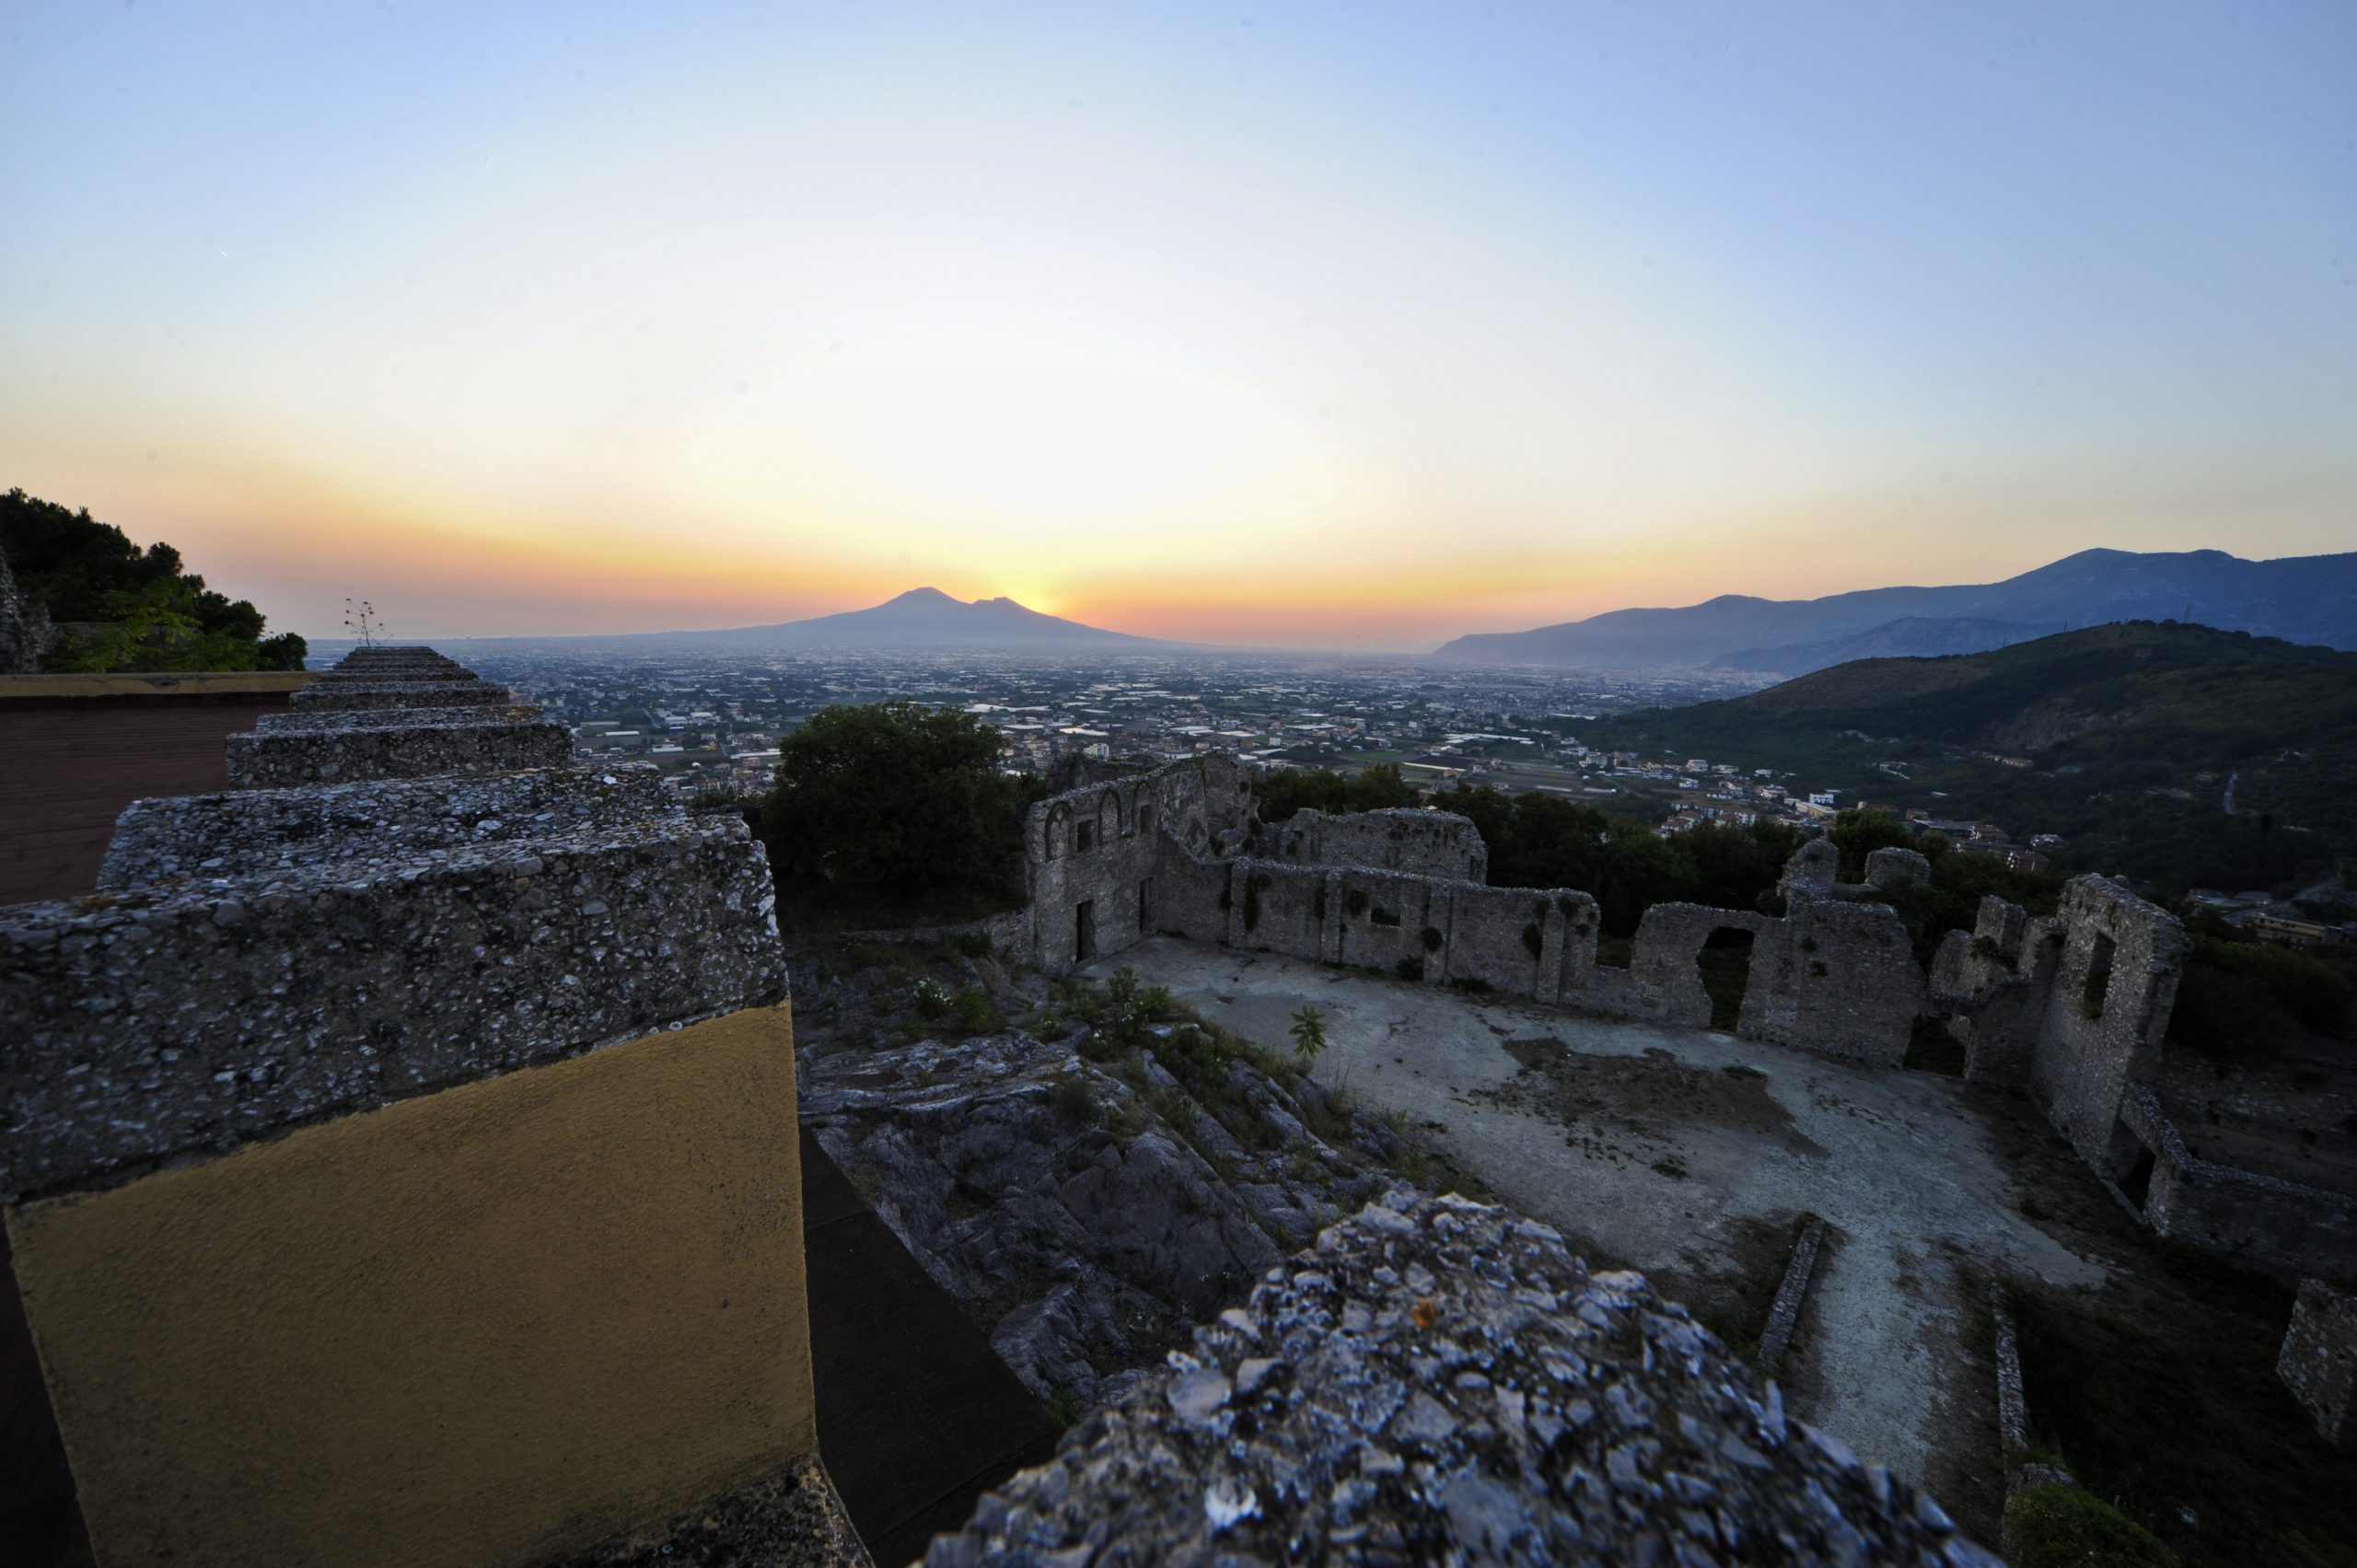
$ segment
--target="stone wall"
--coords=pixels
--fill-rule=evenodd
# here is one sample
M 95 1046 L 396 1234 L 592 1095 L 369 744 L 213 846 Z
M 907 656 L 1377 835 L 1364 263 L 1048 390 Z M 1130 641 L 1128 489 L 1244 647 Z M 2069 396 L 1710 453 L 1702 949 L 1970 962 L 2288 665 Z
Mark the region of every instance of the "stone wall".
M 2200 1158 L 2189 1153 L 2179 1132 L 2151 1088 L 2141 1083 L 2130 1086 L 2121 1101 L 2110 1158 L 2123 1167 L 2122 1176 L 2142 1191 L 2142 1215 L 2154 1231 L 2227 1255 L 2251 1268 L 2291 1281 L 2313 1274 L 2342 1275 L 2357 1257 L 2357 1203 L 2350 1196 Z
M 1199 854 L 1248 819 L 1252 803 L 1235 757 L 1216 753 L 1082 786 L 1035 805 L 1026 816 L 1024 876 L 1033 922 L 1027 958 L 1053 971 L 1067 969 L 1085 957 L 1114 955 L 1163 927 L 1159 910 L 1165 892 L 1159 882 L 1165 834 L 1179 849 Z
M 1446 879 L 1481 882 L 1487 876 L 1488 850 L 1473 822 L 1457 814 L 1413 808 L 1395 808 L 1337 816 L 1305 807 L 1283 822 L 1263 825 L 1253 852 L 1265 858 L 1292 864 L 1358 866 L 1407 872 Z
M 2061 939 L 2032 1063 L 2030 1087 L 2035 1099 L 2085 1161 L 2109 1175 L 2119 1175 L 2114 1136 L 2118 1108 L 2127 1085 L 2154 1078 L 2188 942 L 2178 921 L 2100 876 L 2076 877 L 2065 889 L 2055 925 L 2044 929 L 2046 942 Z
M 2320 1436 L 2335 1446 L 2357 1453 L 2357 1297 L 2312 1278 L 2302 1283 L 2277 1365 L 2278 1375 L 2315 1421 Z
M 39 669 L 41 658 L 53 645 L 56 633 L 45 606 L 20 589 L 4 552 L 0 554 L 0 675 L 34 673 Z

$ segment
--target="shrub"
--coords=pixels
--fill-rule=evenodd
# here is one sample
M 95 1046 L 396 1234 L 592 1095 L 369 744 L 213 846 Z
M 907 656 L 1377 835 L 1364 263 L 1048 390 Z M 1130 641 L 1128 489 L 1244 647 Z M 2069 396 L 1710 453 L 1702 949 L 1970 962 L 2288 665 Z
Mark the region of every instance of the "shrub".
M 970 1033 L 985 1032 L 995 1025 L 996 1017 L 986 989 L 979 983 L 970 982 L 958 990 L 954 999 L 954 1007 L 959 1026 Z
M 2002 1551 L 2014 1568 L 2177 1568 L 2177 1556 L 2150 1532 L 2081 1488 L 2056 1483 L 2027 1487 L 2007 1504 L 2003 1517 Z
M 1363 918 L 1370 906 L 1368 897 L 1363 890 L 1353 889 L 1346 895 L 1345 901 L 1346 913 L 1352 918 Z
M 1522 943 L 1534 959 L 1540 958 L 1543 951 L 1543 934 L 1539 925 L 1535 923 L 1526 923 L 1522 931 Z
M 1076 1124 L 1095 1120 L 1097 1114 L 1097 1101 L 1086 1082 L 1078 1075 L 1059 1078 L 1050 1092 L 1049 1106 L 1061 1121 Z
M 919 1016 L 928 1021 L 939 1020 L 948 1011 L 950 996 L 938 982 L 929 976 L 919 981 L 914 991 L 913 1003 Z
M 1396 976 L 1404 981 L 1422 981 L 1425 977 L 1425 961 L 1422 958 L 1412 955 L 1399 958 L 1395 968 Z
M 1428 925 L 1422 929 L 1421 935 L 1425 950 L 1429 953 L 1435 953 L 1444 946 L 1445 935 L 1436 927 Z
M 1449 983 L 1456 988 L 1469 994 L 1488 994 L 1495 989 L 1486 980 L 1474 976 L 1460 976 L 1451 980 Z
M 993 948 L 990 937 L 985 932 L 977 930 L 958 933 L 951 940 L 958 953 L 968 958 L 979 959 L 992 956 Z
M 1970 955 L 1975 958 L 1990 962 L 2001 961 L 2003 955 L 2001 944 L 1994 937 L 1985 935 L 1979 935 L 1971 938 L 1969 945 Z

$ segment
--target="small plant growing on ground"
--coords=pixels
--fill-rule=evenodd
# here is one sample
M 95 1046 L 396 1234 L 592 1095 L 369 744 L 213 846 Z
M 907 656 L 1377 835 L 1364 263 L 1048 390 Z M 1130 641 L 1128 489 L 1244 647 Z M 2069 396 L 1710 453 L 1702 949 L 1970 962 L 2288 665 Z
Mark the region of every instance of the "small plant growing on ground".
M 951 1000 L 947 992 L 933 978 L 927 977 L 918 981 L 913 997 L 914 1006 L 920 1016 L 929 1021 L 938 1020 L 947 1013 Z
M 954 999 L 954 1006 L 959 1026 L 970 1033 L 982 1033 L 994 1027 L 997 1020 L 985 988 L 977 982 L 970 982 L 958 990 Z
M 1397 976 L 1403 981 L 1421 981 L 1425 978 L 1425 962 L 1422 958 L 1411 955 L 1399 959 L 1396 968 Z
M 1097 1113 L 1097 1102 L 1086 1082 L 1079 1075 L 1059 1078 L 1051 1092 L 1049 1099 L 1050 1108 L 1061 1120 L 1072 1124 L 1080 1124 L 1095 1120 Z
M 1293 1038 L 1295 1053 L 1306 1066 L 1312 1065 L 1328 1044 L 1323 1014 L 1315 1005 L 1305 1005 L 1294 1014 L 1288 1032 Z

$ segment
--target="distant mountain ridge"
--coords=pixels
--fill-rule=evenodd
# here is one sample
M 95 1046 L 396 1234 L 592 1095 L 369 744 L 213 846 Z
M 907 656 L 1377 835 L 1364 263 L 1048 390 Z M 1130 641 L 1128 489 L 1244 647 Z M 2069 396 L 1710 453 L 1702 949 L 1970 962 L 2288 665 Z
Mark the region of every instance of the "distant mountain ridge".
M 963 602 L 935 587 L 914 588 L 867 609 L 768 625 L 706 631 L 639 634 L 669 642 L 759 649 L 970 649 L 1033 652 L 1173 649 L 1185 645 L 1105 630 L 1028 609 L 1005 597 Z
M 1987 619 L 1905 617 L 1852 636 L 1775 648 L 1742 650 L 1713 661 L 1712 668 L 1794 677 L 1862 658 L 1941 656 L 1957 653 L 1990 651 L 2062 632 L 2062 626 L 2038 626 Z
M 2357 854 L 2357 655 L 2193 625 L 2140 621 L 2098 625 L 1968 656 L 1864 659 L 1813 672 L 1737 699 L 1617 715 L 1582 727 L 1582 741 L 1653 759 L 1699 757 L 1789 775 L 1792 785 L 1841 790 L 1841 805 L 1867 800 L 2000 824 L 2019 837 L 2054 831 L 2073 842 L 2079 867 L 2163 878 L 2177 886 L 2262 887 L 2326 873 L 2339 856 Z
M 1773 600 L 1733 594 L 1683 608 L 1623 610 L 1520 633 L 1472 634 L 1444 645 L 1433 656 L 1452 662 L 1538 664 L 1596 668 L 1729 667 L 1794 675 L 1869 653 L 1834 653 L 1830 645 L 1878 635 L 1912 641 L 1905 651 L 1919 656 L 1984 650 L 1991 622 L 2029 634 L 2122 621 L 2175 619 L 2305 645 L 2357 649 L 2357 552 L 2250 562 L 2218 550 L 2145 553 L 2096 548 L 1995 584 L 1868 589 L 1805 600 Z

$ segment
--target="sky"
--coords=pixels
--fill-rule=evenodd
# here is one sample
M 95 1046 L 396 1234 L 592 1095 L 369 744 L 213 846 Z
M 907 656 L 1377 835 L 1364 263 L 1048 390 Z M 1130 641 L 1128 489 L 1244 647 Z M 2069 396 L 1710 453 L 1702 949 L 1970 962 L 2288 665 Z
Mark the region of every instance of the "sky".
M 2357 6 L 2315 3 L 1387 5 L 557 5 L 18 3 L 0 16 L 0 481 L 174 545 L 216 587 L 255 599 L 279 629 L 336 633 L 346 595 L 368 598 L 397 636 L 580 633 L 757 624 L 856 608 L 926 584 L 1153 636 L 1385 651 L 1732 591 L 1787 598 L 1897 583 L 1988 582 L 2089 547 L 2291 555 L 2357 549 Z

